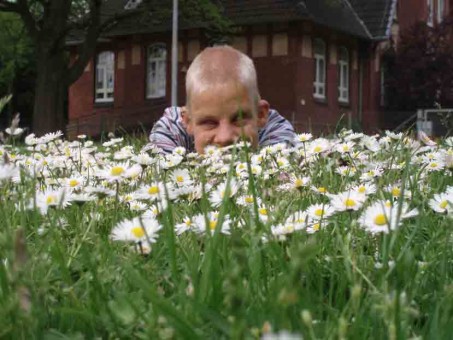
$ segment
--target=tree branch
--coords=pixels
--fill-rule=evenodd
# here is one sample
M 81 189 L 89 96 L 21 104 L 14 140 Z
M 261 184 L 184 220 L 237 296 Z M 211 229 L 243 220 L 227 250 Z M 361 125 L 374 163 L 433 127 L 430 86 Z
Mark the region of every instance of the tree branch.
M 67 71 L 66 84 L 69 86 L 79 78 L 88 63 L 92 57 L 96 48 L 97 41 L 101 34 L 116 24 L 120 21 L 142 12 L 139 10 L 129 10 L 122 12 L 116 13 L 105 20 L 101 21 L 100 3 L 98 1 L 94 0 L 90 9 L 91 17 L 90 24 L 86 32 L 84 42 L 78 47 L 78 58 Z
M 17 0 L 17 1 L 16 5 L 18 10 L 17 13 L 19 13 L 31 37 L 35 40 L 36 40 L 39 34 L 39 31 L 37 27 L 36 22 L 31 13 L 28 6 L 27 0 Z

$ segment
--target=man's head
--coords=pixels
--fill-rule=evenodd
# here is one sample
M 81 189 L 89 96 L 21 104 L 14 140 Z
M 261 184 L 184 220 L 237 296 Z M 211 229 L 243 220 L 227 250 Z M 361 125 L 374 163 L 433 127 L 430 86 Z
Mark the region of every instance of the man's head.
M 234 143 L 242 138 L 249 140 L 253 146 L 258 146 L 258 129 L 266 125 L 269 106 L 266 101 L 260 101 L 257 85 L 256 71 L 252 60 L 242 53 L 228 46 L 218 46 L 205 49 L 194 60 L 189 68 L 186 78 L 186 90 L 187 100 L 186 109 L 183 115 L 183 121 L 189 134 L 193 135 L 196 151 L 202 153 L 207 145 L 227 146 Z

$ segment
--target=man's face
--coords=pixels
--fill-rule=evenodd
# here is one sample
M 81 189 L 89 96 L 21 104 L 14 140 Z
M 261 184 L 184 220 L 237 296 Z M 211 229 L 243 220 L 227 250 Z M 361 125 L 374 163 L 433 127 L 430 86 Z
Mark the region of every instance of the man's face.
M 204 153 L 204 149 L 207 145 L 226 146 L 233 144 L 243 138 L 251 142 L 253 147 L 258 147 L 258 129 L 264 125 L 267 119 L 267 112 L 258 111 L 256 101 L 252 101 L 247 90 L 244 86 L 234 82 L 230 82 L 217 86 L 213 86 L 211 90 L 196 94 L 191 95 L 190 111 L 183 115 L 183 120 L 186 126 L 188 133 L 194 137 L 195 148 L 198 153 Z

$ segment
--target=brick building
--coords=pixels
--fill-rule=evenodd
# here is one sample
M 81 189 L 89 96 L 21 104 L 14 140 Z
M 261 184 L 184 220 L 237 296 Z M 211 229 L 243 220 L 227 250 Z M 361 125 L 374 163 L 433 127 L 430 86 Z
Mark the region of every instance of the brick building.
M 269 101 L 271 105 L 292 122 L 298 131 L 332 132 L 342 116 L 343 122 L 361 126 L 365 131 L 372 132 L 380 128 L 385 94 L 382 55 L 398 42 L 399 32 L 422 20 L 433 26 L 453 9 L 453 0 L 307 0 L 303 1 L 285 0 L 222 0 L 224 13 L 237 26 L 237 34 L 231 38 L 231 45 L 249 55 L 255 62 L 261 96 Z M 116 26 L 99 40 L 96 56 L 87 66 L 84 73 L 69 89 L 69 121 L 67 129 L 70 137 L 83 133 L 94 135 L 119 128 L 135 128 L 142 125 L 147 131 L 170 103 L 171 55 L 171 24 L 154 26 L 130 20 Z M 183 106 L 185 99 L 184 82 L 185 72 L 197 53 L 208 45 L 202 27 L 195 25 L 183 25 L 179 33 L 178 104 Z M 137 0 L 109 0 L 123 11 L 142 2 Z

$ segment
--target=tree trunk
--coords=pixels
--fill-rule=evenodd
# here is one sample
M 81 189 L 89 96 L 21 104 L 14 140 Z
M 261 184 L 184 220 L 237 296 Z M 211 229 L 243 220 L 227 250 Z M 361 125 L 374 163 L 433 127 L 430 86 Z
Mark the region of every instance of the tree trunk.
M 39 136 L 45 133 L 61 130 L 65 133 L 66 115 L 66 111 L 64 106 L 67 93 L 66 83 L 64 81 L 66 67 L 66 59 L 63 51 L 51 51 L 50 49 L 40 48 L 37 54 L 37 73 L 35 91 L 33 117 L 33 127 L 32 131 Z

